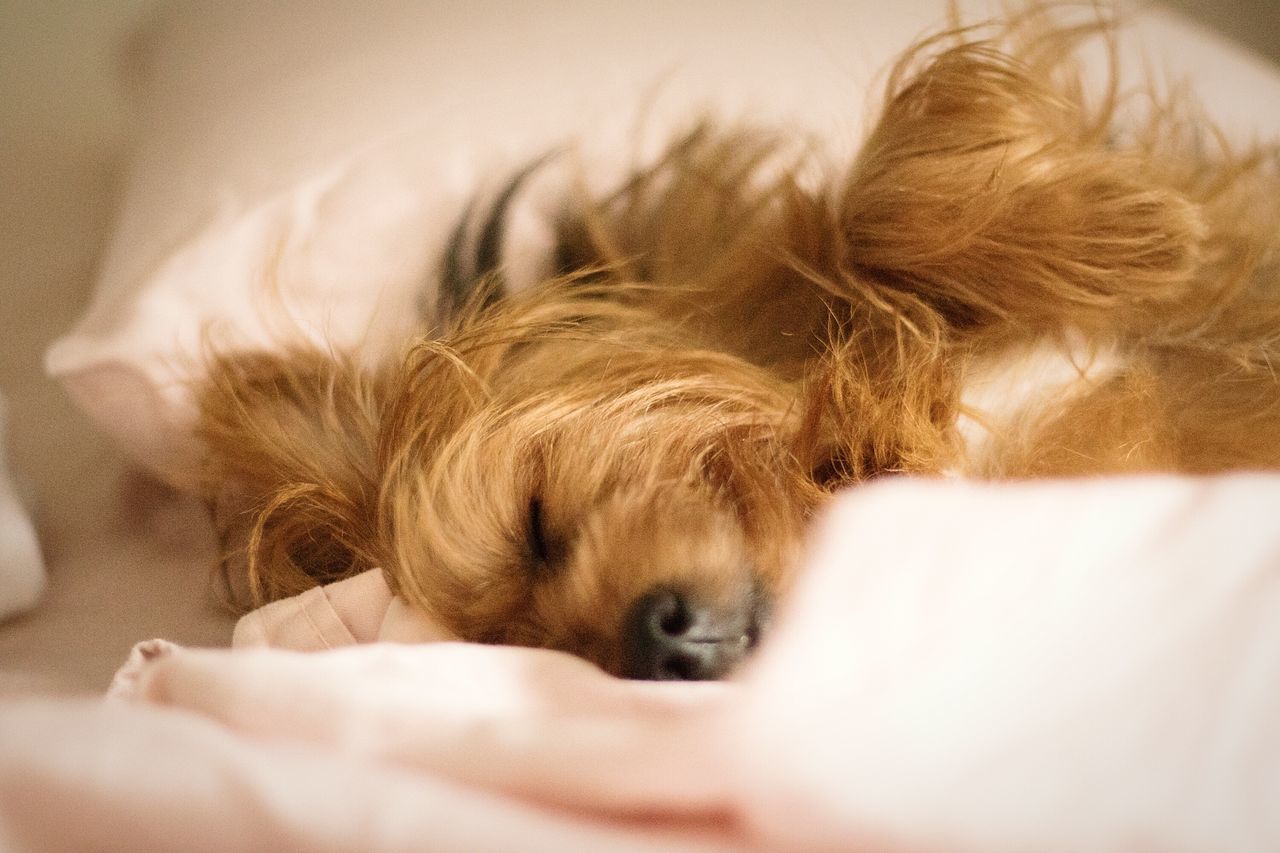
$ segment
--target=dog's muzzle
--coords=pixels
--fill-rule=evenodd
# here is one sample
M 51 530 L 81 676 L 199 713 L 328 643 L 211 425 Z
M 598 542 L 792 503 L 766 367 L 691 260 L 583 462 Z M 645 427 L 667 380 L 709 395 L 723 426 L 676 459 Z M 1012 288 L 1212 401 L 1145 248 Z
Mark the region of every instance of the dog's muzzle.
M 631 608 L 623 629 L 625 673 L 627 678 L 654 680 L 712 680 L 725 677 L 745 658 L 758 643 L 766 609 L 759 595 L 746 595 L 735 606 L 713 605 L 701 602 L 692 595 L 668 588 L 659 588 L 640 598 Z

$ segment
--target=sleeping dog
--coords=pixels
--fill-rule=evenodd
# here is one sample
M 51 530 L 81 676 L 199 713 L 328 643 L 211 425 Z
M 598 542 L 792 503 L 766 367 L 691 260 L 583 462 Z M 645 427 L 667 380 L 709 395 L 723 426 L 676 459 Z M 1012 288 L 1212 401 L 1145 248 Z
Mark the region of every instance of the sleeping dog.
M 853 162 L 827 165 L 783 133 L 700 124 L 671 142 L 665 154 L 605 196 L 566 193 L 556 231 L 557 275 L 535 287 L 508 293 L 498 244 L 507 205 L 527 171 L 474 223 L 462 223 L 440 273 L 441 311 L 397 356 L 369 366 L 356 353 L 297 346 L 217 357 L 201 396 L 206 488 L 242 558 L 232 561 L 253 604 L 380 566 L 396 593 L 463 640 L 565 649 L 621 677 L 704 680 L 724 676 L 756 645 L 798 565 L 806 524 L 833 491 L 888 474 L 1013 478 L 1149 471 L 1206 472 L 1280 464 L 1280 178 L 1274 149 L 1233 151 L 1171 102 L 1124 120 L 1117 88 L 1091 98 L 1071 55 L 1085 38 L 1111 39 L 1109 26 L 1055 27 L 1048 12 L 1030 12 L 991 29 L 953 29 L 913 45 L 889 72 L 881 113 Z

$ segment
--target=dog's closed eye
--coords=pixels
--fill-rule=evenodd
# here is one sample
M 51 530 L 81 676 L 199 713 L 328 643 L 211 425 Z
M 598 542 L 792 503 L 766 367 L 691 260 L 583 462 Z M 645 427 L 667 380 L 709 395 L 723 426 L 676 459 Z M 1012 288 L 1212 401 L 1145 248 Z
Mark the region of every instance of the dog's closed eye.
M 545 571 L 551 560 L 551 549 L 545 525 L 543 506 L 541 498 L 535 496 L 530 499 L 528 507 L 528 543 L 532 554 L 540 571 Z

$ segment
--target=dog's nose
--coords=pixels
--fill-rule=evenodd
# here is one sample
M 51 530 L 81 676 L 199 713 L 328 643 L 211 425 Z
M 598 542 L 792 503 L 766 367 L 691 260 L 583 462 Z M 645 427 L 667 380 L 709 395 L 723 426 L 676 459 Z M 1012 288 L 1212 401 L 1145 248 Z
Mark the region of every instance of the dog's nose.
M 725 677 L 756 644 L 760 618 L 759 609 L 754 596 L 745 597 L 739 606 L 730 608 L 716 607 L 699 603 L 690 596 L 674 590 L 662 588 L 645 595 L 632 606 L 624 628 L 625 674 L 630 678 L 656 680 L 711 680 Z

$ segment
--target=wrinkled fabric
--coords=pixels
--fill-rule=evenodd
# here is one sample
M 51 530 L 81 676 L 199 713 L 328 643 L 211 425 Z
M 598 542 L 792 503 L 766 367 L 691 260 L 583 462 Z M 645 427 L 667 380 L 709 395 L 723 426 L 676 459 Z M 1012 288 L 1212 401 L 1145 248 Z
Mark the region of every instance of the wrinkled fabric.
M 451 639 L 449 632 L 393 596 L 380 569 L 373 569 L 343 581 L 311 589 L 297 596 L 271 603 L 244 616 L 238 621 L 233 635 L 232 644 L 236 648 L 269 647 L 305 651 L 314 651 L 376 641 L 411 643 L 432 642 Z
M 360 643 L 313 653 L 260 646 L 227 652 L 144 643 L 121 671 L 107 705 L 44 701 L 0 705 L 0 838 L 33 849 L 209 849 L 213 823 L 227 826 L 218 847 L 337 849 L 634 849 L 1060 851 L 1134 849 L 1248 851 L 1280 848 L 1280 623 L 1280 475 L 1209 478 L 1147 478 L 997 486 L 902 480 L 851 491 L 821 521 L 805 573 L 757 659 L 727 683 L 645 683 L 616 680 L 578 659 L 557 652 L 453 643 Z

